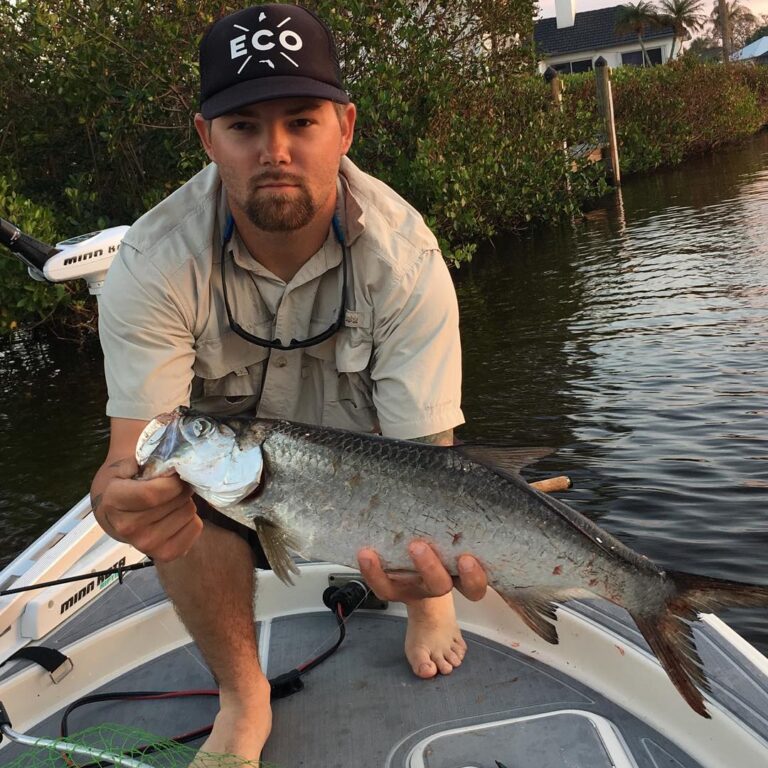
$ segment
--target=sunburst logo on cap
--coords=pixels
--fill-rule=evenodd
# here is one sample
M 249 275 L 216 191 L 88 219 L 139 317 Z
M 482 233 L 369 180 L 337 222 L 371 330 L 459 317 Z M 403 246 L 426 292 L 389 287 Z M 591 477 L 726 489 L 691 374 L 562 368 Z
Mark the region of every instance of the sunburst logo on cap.
M 246 33 L 230 39 L 230 54 L 233 61 L 242 57 L 246 57 L 236 73 L 240 74 L 254 57 L 280 47 L 275 53 L 281 56 L 298 69 L 300 65 L 287 52 L 293 53 L 303 48 L 303 40 L 297 33 L 289 29 L 283 29 L 291 20 L 290 16 L 279 23 L 273 31 L 267 27 L 262 27 L 254 31 L 239 24 L 232 25 L 237 29 Z M 270 54 L 267 58 L 256 59 L 258 64 L 265 64 L 273 70 L 277 67 Z M 259 24 L 267 18 L 263 11 L 258 18 Z

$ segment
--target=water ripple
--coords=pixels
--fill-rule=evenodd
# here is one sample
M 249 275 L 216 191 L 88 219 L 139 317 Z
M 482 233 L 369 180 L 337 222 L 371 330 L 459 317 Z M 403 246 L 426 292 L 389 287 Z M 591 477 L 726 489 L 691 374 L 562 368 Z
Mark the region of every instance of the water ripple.
M 479 436 L 507 436 L 523 444 L 549 444 L 560 449 L 535 469 L 539 474 L 569 472 L 576 483 L 566 499 L 635 548 L 672 568 L 768 584 L 768 429 L 768 215 L 768 136 L 763 135 L 748 146 L 671 171 L 626 182 L 620 198 L 610 199 L 579 224 L 506 241 L 497 253 L 458 278 L 465 348 L 465 434 Z M 729 614 L 732 624 L 768 652 L 768 612 Z M 479 322 L 480 295 L 487 314 Z

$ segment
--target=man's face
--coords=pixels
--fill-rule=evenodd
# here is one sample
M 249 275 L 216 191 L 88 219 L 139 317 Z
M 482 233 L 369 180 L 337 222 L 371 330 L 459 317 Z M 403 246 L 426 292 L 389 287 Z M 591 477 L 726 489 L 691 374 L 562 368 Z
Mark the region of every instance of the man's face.
M 238 112 L 215 118 L 210 125 L 198 114 L 195 119 L 196 127 L 208 155 L 217 165 L 232 208 L 241 210 L 255 226 L 264 231 L 294 231 L 308 225 L 318 213 L 325 210 L 335 192 L 340 161 L 351 145 L 355 120 L 354 105 L 346 106 L 340 116 L 333 102 L 318 99 L 292 98 L 264 102 L 241 108 Z

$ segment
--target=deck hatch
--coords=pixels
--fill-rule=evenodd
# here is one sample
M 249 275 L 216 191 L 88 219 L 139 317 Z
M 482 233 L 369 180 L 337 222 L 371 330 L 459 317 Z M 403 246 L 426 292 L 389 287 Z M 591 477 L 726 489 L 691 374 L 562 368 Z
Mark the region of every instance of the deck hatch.
M 632 768 L 636 765 L 619 733 L 607 719 L 588 712 L 573 710 L 564 710 L 545 714 L 480 724 L 438 732 L 419 742 L 410 753 L 407 764 L 408 768 L 494 768 L 498 763 L 513 768 L 576 768 L 583 765 L 592 768 Z

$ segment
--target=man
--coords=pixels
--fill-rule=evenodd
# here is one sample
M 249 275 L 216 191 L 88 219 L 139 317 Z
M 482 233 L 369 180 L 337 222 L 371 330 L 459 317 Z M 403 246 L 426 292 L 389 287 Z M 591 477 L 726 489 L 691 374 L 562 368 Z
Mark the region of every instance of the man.
M 200 48 L 201 108 L 194 124 L 212 164 L 138 221 L 125 238 L 105 285 L 100 323 L 111 418 L 110 452 L 91 485 L 95 516 L 107 532 L 155 558 L 162 584 L 218 680 L 221 708 L 203 750 L 258 759 L 271 727 L 268 682 L 259 665 L 253 619 L 253 547 L 257 564 L 261 556 L 252 535 L 192 498 L 191 490 L 175 476 L 146 481 L 135 480 L 134 445 L 147 422 L 157 414 L 187 403 L 213 414 L 246 412 L 450 445 L 453 427 L 461 423 L 458 315 L 454 291 L 435 239 L 418 214 L 389 188 L 357 169 L 345 156 L 352 142 L 356 112 L 341 84 L 334 43 L 323 22 L 299 6 L 268 5 L 242 10 L 216 22 L 205 35 Z M 384 574 L 375 552 L 364 549 L 359 556 L 362 573 L 377 595 L 408 603 L 407 657 L 417 676 L 445 675 L 461 663 L 466 648 L 455 619 L 449 575 L 426 543 L 415 541 L 409 546 L 418 577 L 402 581 Z M 460 559 L 460 589 L 476 600 L 485 592 L 485 574 L 473 557 Z

